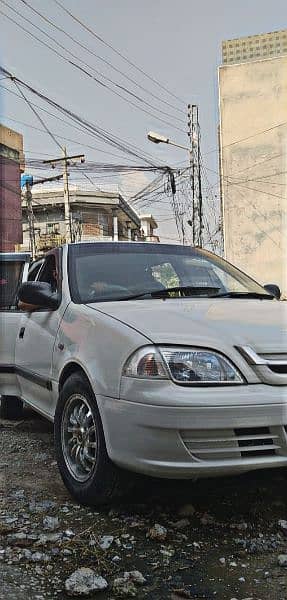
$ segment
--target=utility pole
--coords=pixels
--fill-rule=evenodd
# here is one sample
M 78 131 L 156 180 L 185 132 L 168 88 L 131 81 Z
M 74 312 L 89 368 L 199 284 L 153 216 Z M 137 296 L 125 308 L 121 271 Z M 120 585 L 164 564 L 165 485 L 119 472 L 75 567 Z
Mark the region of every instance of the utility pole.
M 27 212 L 28 223 L 28 227 L 30 243 L 30 249 L 33 261 L 36 257 L 36 247 L 35 230 L 34 221 L 35 221 L 33 209 L 33 201 L 31 188 L 35 185 L 43 183 L 61 179 L 64 175 L 58 175 L 58 176 L 34 180 L 33 176 L 29 175 L 25 175 L 21 177 L 21 181 L 23 177 L 23 184 L 26 189 L 25 196 Z
M 68 157 L 66 147 L 63 147 L 63 157 L 54 159 L 44 160 L 43 163 L 50 164 L 53 169 L 57 164 L 63 165 L 64 198 L 65 238 L 67 243 L 75 241 L 74 231 L 73 231 L 71 214 L 70 207 L 69 185 L 68 180 L 69 175 L 68 172 L 68 167 L 71 161 L 75 162 L 79 160 L 82 164 L 85 160 L 85 154 L 69 156 Z
M 30 247 L 32 258 L 33 261 L 35 258 L 36 250 L 35 237 L 34 220 L 34 216 L 32 202 L 31 184 L 29 180 L 27 179 L 25 183 L 26 190 L 25 195 L 26 204 L 27 208 L 28 226 L 29 231 Z
M 189 160 L 192 195 L 192 237 L 193 245 L 196 246 L 202 247 L 202 234 L 203 226 L 202 203 L 201 167 L 200 160 L 200 132 L 198 114 L 198 106 L 188 104 L 188 136 L 190 141 Z

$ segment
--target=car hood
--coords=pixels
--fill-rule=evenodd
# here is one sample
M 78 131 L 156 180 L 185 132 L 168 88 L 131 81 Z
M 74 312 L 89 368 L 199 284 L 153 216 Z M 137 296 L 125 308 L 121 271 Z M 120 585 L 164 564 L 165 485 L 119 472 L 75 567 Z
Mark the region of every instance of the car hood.
M 89 304 L 90 308 L 100 311 L 135 329 L 151 341 L 158 344 L 163 343 L 171 344 L 196 345 L 220 348 L 227 345 L 248 345 L 258 352 L 287 352 L 287 303 L 267 300 L 241 299 L 202 299 L 198 300 L 192 299 L 169 299 L 135 300 Z

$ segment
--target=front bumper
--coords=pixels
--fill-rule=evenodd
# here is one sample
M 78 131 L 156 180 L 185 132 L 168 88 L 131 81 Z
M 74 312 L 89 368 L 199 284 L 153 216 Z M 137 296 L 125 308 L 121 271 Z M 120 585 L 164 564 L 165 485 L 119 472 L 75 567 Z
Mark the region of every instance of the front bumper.
M 102 396 L 96 396 L 102 418 L 108 453 L 113 462 L 127 469 L 149 475 L 166 478 L 196 478 L 241 473 L 256 469 L 287 466 L 287 387 L 259 384 L 212 388 L 182 388 L 170 382 L 125 381 L 121 387 L 126 399 L 118 399 Z

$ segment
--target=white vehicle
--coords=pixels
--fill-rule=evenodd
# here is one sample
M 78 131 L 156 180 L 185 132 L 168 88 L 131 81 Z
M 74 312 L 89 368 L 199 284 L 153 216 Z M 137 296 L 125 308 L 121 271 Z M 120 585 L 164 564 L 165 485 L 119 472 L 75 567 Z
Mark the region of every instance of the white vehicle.
M 14 252 L 8 252 L 4 253 L 0 253 L 0 390 L 1 398 L 0 413 L 3 418 L 12 419 L 21 416 L 23 403 L 20 397 L 20 389 L 15 380 L 15 337 L 21 317 L 17 305 L 17 294 L 20 284 L 27 279 L 30 260 L 30 253 Z M 3 394 L 5 390 L 5 397 Z
M 56 451 L 59 468 L 66 486 L 78 501 L 91 505 L 109 500 L 118 490 L 122 472 L 132 471 L 163 478 L 191 478 L 241 473 L 255 469 L 287 466 L 287 332 L 286 303 L 277 301 L 280 292 L 275 285 L 263 287 L 220 258 L 206 251 L 183 246 L 143 243 L 74 243 L 54 250 L 31 266 L 26 284 L 22 284 L 18 294 L 21 311 L 1 311 L 1 319 L 9 323 L 8 350 L 2 358 L 0 392 L 3 396 L 17 397 L 54 422 Z

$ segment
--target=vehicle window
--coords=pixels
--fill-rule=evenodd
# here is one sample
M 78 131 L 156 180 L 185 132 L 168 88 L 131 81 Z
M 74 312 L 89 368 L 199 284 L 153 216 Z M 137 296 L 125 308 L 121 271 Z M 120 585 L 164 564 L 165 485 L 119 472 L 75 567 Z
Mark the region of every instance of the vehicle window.
M 205 297 L 236 292 L 241 293 L 266 294 L 266 290 L 248 276 L 217 256 L 204 250 L 191 248 L 186 246 L 172 246 L 158 244 L 124 243 L 100 243 L 74 244 L 69 247 L 68 263 L 69 282 L 73 301 L 82 303 L 115 300 L 123 300 L 128 296 L 148 294 L 174 287 L 183 288 L 177 292 L 171 291 L 171 298 L 196 295 Z
M 23 261 L 16 262 L 4 262 L 4 261 L 0 263 L 0 310 L 7 310 L 16 309 L 16 300 L 18 288 L 21 282 L 24 265 Z
M 41 269 L 39 274 L 38 281 L 41 281 L 49 283 L 54 291 L 57 291 L 58 287 L 58 276 L 56 264 L 56 260 L 55 255 L 49 255 L 44 261 Z
M 42 265 L 43 265 L 44 259 L 40 259 L 40 260 L 35 261 L 30 267 L 28 275 L 28 281 L 35 281 Z
M 159 265 L 154 265 L 152 268 L 152 273 L 154 278 L 158 281 L 165 287 L 176 287 L 180 285 L 180 281 L 179 277 L 170 263 L 167 262 Z

